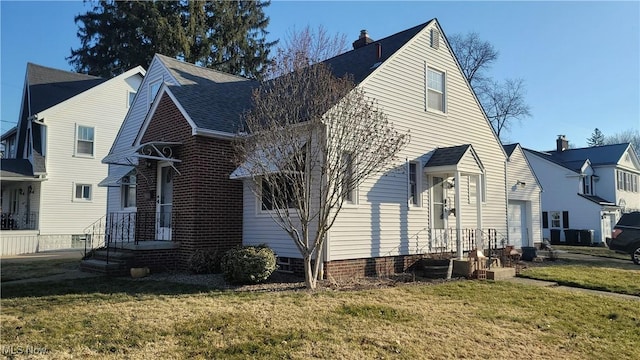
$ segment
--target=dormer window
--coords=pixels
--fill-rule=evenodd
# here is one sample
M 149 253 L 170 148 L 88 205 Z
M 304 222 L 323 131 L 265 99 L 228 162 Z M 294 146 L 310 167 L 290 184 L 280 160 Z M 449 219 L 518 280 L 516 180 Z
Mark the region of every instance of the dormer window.
M 583 194 L 586 195 L 593 195 L 593 176 L 585 176 L 583 179 Z

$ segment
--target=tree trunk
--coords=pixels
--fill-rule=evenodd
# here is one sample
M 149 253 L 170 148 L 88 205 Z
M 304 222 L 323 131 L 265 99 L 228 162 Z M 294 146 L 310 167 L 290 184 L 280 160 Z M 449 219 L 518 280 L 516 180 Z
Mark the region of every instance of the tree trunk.
M 314 276 L 313 277 L 312 265 L 311 260 L 312 260 L 310 255 L 308 255 L 304 257 L 304 263 L 305 283 L 306 287 L 311 290 L 315 290 L 317 282 Z

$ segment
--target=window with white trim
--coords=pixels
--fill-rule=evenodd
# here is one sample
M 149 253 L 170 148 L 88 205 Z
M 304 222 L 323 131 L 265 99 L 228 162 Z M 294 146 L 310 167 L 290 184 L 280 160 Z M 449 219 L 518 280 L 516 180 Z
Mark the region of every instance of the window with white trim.
M 128 175 L 123 178 L 121 187 L 122 201 L 122 209 L 136 207 L 136 175 Z
M 638 176 L 639 175 L 620 170 L 617 170 L 617 189 L 630 192 L 639 192 L 638 185 Z
M 429 67 L 427 69 L 427 86 L 428 90 L 427 95 L 427 108 L 429 109 L 436 110 L 441 112 L 445 112 L 445 74 L 442 72 Z
M 262 200 L 261 209 L 264 211 L 268 211 L 277 209 L 279 204 L 285 205 L 291 209 L 295 207 L 295 202 L 293 186 L 290 179 L 286 179 L 284 176 L 270 182 L 264 179 L 262 180 L 261 193 Z
M 88 184 L 75 184 L 75 188 L 74 199 L 77 200 L 91 201 L 92 191 L 92 185 Z
M 76 155 L 89 156 L 94 156 L 94 134 L 95 136 L 94 128 L 92 127 L 78 125 L 76 132 Z
M 133 105 L 133 102 L 135 98 L 136 92 L 129 91 L 128 94 L 128 99 L 127 106 L 130 107 Z
M 420 206 L 420 196 L 419 198 L 420 191 L 419 187 L 420 181 L 418 169 L 419 169 L 419 164 L 416 162 L 410 162 L 408 172 L 409 197 L 409 204 L 413 206 Z
M 561 215 L 559 211 L 551 211 L 553 212 L 549 212 L 551 220 L 551 228 L 561 228 Z
M 583 194 L 586 195 L 593 195 L 593 177 L 591 176 L 585 176 L 583 179 Z
M 161 85 L 161 81 L 157 81 L 152 83 L 149 85 L 149 107 L 150 107 L 154 100 L 159 90 Z
M 344 152 L 341 159 L 342 163 L 343 174 L 342 183 L 342 195 L 347 203 L 355 204 L 355 189 L 353 185 L 353 155 L 348 152 Z

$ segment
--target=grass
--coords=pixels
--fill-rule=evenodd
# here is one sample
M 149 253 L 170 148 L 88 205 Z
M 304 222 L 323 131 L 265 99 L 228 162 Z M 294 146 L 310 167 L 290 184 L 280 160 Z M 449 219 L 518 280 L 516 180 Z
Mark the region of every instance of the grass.
M 604 291 L 640 296 L 640 268 L 637 270 L 631 270 L 627 267 L 607 267 L 606 263 L 601 266 L 594 266 L 590 262 L 588 265 L 577 261 L 573 262 L 565 260 L 566 265 L 559 265 L 540 267 L 527 268 L 521 272 L 520 276 L 534 279 L 554 281 L 562 285 L 571 286 Z
M 1 264 L 0 279 L 1 282 L 9 281 L 33 278 L 37 278 L 65 273 L 65 272 L 79 268 L 80 259 L 73 259 L 63 258 L 65 259 L 35 260 L 22 260 L 18 261 L 12 260 L 2 260 Z
M 556 250 L 562 250 L 577 254 L 582 254 L 602 257 L 620 259 L 625 260 L 629 260 L 631 259 L 630 255 L 618 253 L 606 247 L 597 247 L 577 246 L 557 245 L 553 245 L 552 248 Z
M 246 293 L 209 291 L 201 287 L 158 282 L 123 279 L 80 279 L 55 283 L 27 284 L 3 284 L 0 340 L 3 346 L 46 347 L 50 358 L 148 358 L 241 359 L 245 358 L 286 359 L 324 358 L 339 359 L 368 358 L 509 358 L 513 357 L 579 359 L 632 359 L 637 353 L 637 340 L 640 336 L 640 315 L 636 301 L 565 292 L 559 289 L 540 288 L 501 282 L 458 281 L 435 285 L 411 285 L 360 291 L 342 291 Z

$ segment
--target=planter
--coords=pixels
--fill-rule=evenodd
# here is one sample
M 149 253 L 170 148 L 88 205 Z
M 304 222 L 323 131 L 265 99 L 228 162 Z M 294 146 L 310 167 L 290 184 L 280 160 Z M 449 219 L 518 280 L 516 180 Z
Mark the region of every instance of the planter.
M 131 277 L 134 278 L 140 278 L 149 275 L 150 271 L 151 270 L 147 267 L 142 267 L 144 268 L 132 268 L 130 269 Z
M 427 278 L 436 279 L 440 279 L 447 278 L 448 274 L 450 259 L 420 259 L 417 263 L 417 269 L 421 272 L 423 277 Z

